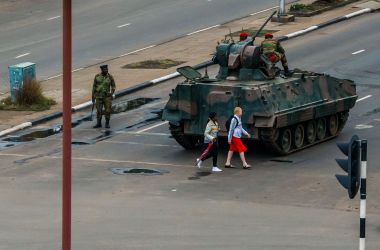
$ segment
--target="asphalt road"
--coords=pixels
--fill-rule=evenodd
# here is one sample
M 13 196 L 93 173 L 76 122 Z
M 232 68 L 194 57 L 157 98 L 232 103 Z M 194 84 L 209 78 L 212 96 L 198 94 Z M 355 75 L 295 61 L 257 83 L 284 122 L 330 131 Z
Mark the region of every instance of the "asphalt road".
M 378 69 L 380 52 L 375 46 L 380 35 L 378 14 L 369 14 L 284 43 L 291 66 L 337 73 L 342 77 L 351 77 L 354 71 L 358 87 L 359 100 L 352 111 L 348 122 L 338 139 L 329 141 L 286 157 L 278 157 L 266 152 L 258 144 L 250 145 L 247 161 L 255 167 L 250 171 L 240 169 L 228 170 L 215 174 L 210 173 L 209 162 L 204 164 L 204 169 L 198 172 L 193 163 L 199 151 L 185 151 L 169 136 L 167 126 L 153 114 L 164 105 L 168 94 L 178 80 L 173 80 L 116 101 L 120 103 L 140 97 L 161 98 L 130 111 L 116 114 L 112 117 L 112 131 L 109 135 L 102 130 L 93 130 L 91 122 L 84 122 L 73 128 L 73 249 L 253 249 L 267 250 L 282 249 L 319 249 L 349 250 L 357 249 L 359 224 L 358 200 L 349 200 L 346 192 L 337 182 L 334 175 L 342 172 L 333 159 L 343 156 L 335 145 L 335 141 L 348 141 L 353 134 L 369 139 L 367 243 L 367 250 L 380 249 L 380 181 L 380 167 L 376 165 L 380 158 L 378 151 L 380 144 L 380 116 L 379 111 L 380 86 Z M 60 148 L 61 138 L 58 134 L 46 138 L 18 144 L 0 151 L 0 222 L 0 249 L 26 249 L 30 250 L 59 249 L 60 240 L 60 201 L 61 183 Z M 110 168 L 134 167 L 155 168 L 170 172 L 160 176 L 128 176 L 112 174 Z M 226 156 L 226 148 L 222 148 L 219 163 L 221 166 Z M 363 75 L 365 71 L 375 72 L 370 77 Z M 216 73 L 216 67 L 210 67 L 209 74 Z M 75 118 L 79 118 L 87 112 L 77 114 Z M 234 162 L 238 166 L 240 161 L 235 157 Z
M 96 0 L 75 0 L 73 4 L 73 69 L 101 62 L 107 59 L 132 51 L 152 45 L 186 34 L 262 10 L 278 5 L 277 1 L 251 0 L 194 0 L 190 1 L 182 0 L 110 0 L 106 1 Z M 61 1 L 57 0 L 17 0 L 8 7 L 0 8 L 0 92 L 8 90 L 8 66 L 22 62 L 29 61 L 36 63 L 38 78 L 45 79 L 61 72 L 61 27 L 62 23 L 61 12 Z

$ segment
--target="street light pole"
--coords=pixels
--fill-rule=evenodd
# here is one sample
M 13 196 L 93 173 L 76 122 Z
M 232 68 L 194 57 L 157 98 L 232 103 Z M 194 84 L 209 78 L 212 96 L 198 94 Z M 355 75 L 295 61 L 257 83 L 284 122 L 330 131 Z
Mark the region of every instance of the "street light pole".
M 279 3 L 279 11 L 278 15 L 281 16 L 286 16 L 285 1 L 286 0 L 280 0 Z
M 62 52 L 63 58 L 63 130 L 62 163 L 62 171 L 63 175 L 62 180 L 62 250 L 71 250 L 71 174 L 71 105 L 72 107 L 71 98 L 71 80 L 72 58 L 72 5 L 71 0 L 63 0 L 63 48 Z

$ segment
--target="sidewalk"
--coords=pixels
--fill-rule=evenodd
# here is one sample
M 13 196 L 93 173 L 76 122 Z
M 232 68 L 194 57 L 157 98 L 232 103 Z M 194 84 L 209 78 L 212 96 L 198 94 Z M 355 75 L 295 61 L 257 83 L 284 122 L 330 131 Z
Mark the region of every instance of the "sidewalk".
M 185 61 L 184 65 L 194 65 L 204 61 L 209 60 L 214 52 L 216 44 L 229 34 L 229 29 L 233 32 L 239 31 L 243 28 L 259 28 L 265 19 L 273 10 L 268 11 L 227 23 L 210 29 L 206 31 L 200 32 L 171 41 L 128 55 L 124 56 L 108 61 L 110 73 L 114 76 L 118 90 L 122 89 L 174 72 L 178 66 L 167 69 L 126 69 L 120 68 L 126 64 L 150 59 L 169 59 L 181 61 Z M 62 77 L 57 77 L 43 82 L 42 84 L 46 95 L 55 99 L 59 103 L 50 110 L 42 112 L 28 112 L 0 111 L 0 119 L 1 121 L 0 130 L 6 129 L 13 126 L 62 109 L 62 93 L 61 89 L 62 81 Z M 278 37 L 307 27 L 359 10 L 353 7 L 368 0 L 358 2 L 312 17 L 298 17 L 294 23 L 282 24 L 269 22 L 265 29 L 272 30 L 279 30 L 273 34 Z M 72 94 L 73 106 L 90 100 L 92 83 L 94 75 L 99 72 L 99 65 L 94 65 L 72 73 L 72 82 L 73 90 Z M 256 43 L 260 42 L 262 38 L 257 38 Z M 4 94 L 0 99 L 5 98 Z

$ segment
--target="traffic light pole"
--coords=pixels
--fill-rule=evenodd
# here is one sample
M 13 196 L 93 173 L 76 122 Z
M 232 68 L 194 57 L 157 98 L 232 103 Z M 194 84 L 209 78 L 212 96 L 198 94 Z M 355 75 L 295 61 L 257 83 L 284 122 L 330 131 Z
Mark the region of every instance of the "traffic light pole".
M 366 217 L 366 188 L 367 166 L 367 140 L 360 140 L 361 165 L 360 192 L 360 233 L 359 250 L 365 250 L 365 239 Z

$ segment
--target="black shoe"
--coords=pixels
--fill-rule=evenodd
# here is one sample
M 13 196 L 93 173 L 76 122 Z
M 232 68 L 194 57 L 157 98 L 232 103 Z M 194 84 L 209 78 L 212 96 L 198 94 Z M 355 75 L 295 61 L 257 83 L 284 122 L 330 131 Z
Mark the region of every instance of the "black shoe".
M 106 118 L 105 128 L 110 128 L 109 121 L 111 120 L 107 119 Z
M 102 127 L 101 120 L 102 119 L 98 119 L 97 122 L 98 123 L 94 126 L 92 127 L 95 128 L 101 128 Z
M 284 66 L 284 74 L 287 78 L 288 77 L 292 76 L 292 73 L 287 66 Z

